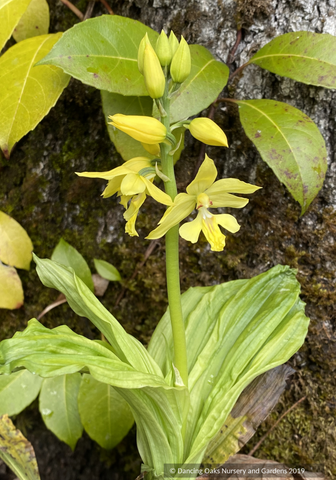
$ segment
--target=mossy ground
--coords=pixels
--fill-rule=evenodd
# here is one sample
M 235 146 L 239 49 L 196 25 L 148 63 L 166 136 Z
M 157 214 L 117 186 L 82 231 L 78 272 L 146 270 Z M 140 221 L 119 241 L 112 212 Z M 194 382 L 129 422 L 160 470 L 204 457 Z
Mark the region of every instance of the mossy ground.
M 323 472 L 330 476 L 336 475 L 335 316 L 336 295 L 333 283 L 335 275 L 335 250 L 333 240 L 336 224 L 336 213 L 325 203 L 323 193 L 314 201 L 306 215 L 300 218 L 300 208 L 259 157 L 240 129 L 236 112 L 230 109 L 225 119 L 217 118 L 229 133 L 230 145 L 238 134 L 243 141 L 230 152 L 211 147 L 207 152 L 216 162 L 220 175 L 233 176 L 248 181 L 253 173 L 255 183 L 263 186 L 245 209 L 234 213 L 242 227 L 238 234 L 228 236 L 225 252 L 212 253 L 204 239 L 192 246 L 181 240 L 181 272 L 182 290 L 197 285 L 208 285 L 239 278 L 249 278 L 277 264 L 287 264 L 298 269 L 298 275 L 311 324 L 305 345 L 290 363 L 297 371 L 277 408 L 260 428 L 247 450 L 265 433 L 280 415 L 302 396 L 307 396 L 306 400 L 286 417 L 256 452 L 256 456 L 281 461 L 289 465 Z M 127 282 L 149 246 L 144 237 L 160 217 L 162 209 L 149 199 L 141 211 L 137 224 L 140 238 L 131 238 L 125 235 L 121 208 L 115 198 L 103 200 L 100 196 L 105 181 L 77 178 L 75 171 L 92 170 L 101 171 L 111 169 L 122 161 L 109 140 L 101 108 L 99 92 L 73 79 L 57 104 L 35 130 L 19 141 L 9 161 L 0 156 L 0 209 L 13 216 L 28 232 L 39 257 L 49 257 L 61 236 L 81 252 L 93 270 L 93 258 L 100 258 L 115 264 L 129 288 L 118 306 L 114 307 L 122 286 L 111 283 L 102 301 L 129 332 L 147 344 L 155 326 L 166 308 L 164 265 L 164 245 L 162 241 L 132 282 Z M 138 474 L 140 462 L 134 443 L 134 429 L 112 453 L 103 453 L 86 437 L 80 440 L 74 453 L 45 430 L 37 412 L 36 403 L 15 420 L 32 441 L 36 450 L 43 478 L 58 479 L 120 478 L 133 479 Z M 1 338 L 11 337 L 15 331 L 24 329 L 28 320 L 36 316 L 57 297 L 57 292 L 41 286 L 33 266 L 29 272 L 19 271 L 25 293 L 25 306 L 17 311 L 0 310 Z M 85 319 L 77 317 L 66 304 L 43 316 L 42 323 L 50 328 L 65 323 L 78 333 L 95 339 L 99 332 Z M 188 137 L 186 149 L 177 165 L 177 178 L 180 188 L 189 183 L 201 146 Z M 77 18 L 60 4 L 51 1 L 52 31 L 65 30 L 73 25 Z M 248 158 L 248 162 L 230 162 L 231 155 L 235 158 Z M 86 2 L 82 1 L 76 4 L 84 10 Z

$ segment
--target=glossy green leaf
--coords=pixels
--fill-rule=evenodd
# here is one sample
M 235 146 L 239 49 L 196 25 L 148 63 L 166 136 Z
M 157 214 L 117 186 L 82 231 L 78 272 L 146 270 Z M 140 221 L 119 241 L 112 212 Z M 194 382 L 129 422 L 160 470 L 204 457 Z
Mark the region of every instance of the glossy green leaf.
M 18 414 L 34 401 L 40 391 L 42 380 L 38 375 L 34 375 L 26 370 L 22 370 L 7 376 L 0 376 L 0 415 L 8 414 L 10 416 Z
M 62 375 L 51 378 L 44 379 L 39 399 L 39 409 L 46 426 L 61 440 L 66 443 L 74 450 L 78 440 L 82 435 L 83 429 L 78 410 L 78 405 L 77 400 L 82 376 L 78 373 L 74 373 L 70 375 Z
M 256 53 L 248 63 L 255 64 L 274 73 L 305 83 L 320 86 L 327 88 L 336 88 L 336 37 L 329 34 L 321 34 L 305 31 L 291 32 L 277 37 L 267 44 Z
M 182 297 L 185 323 L 188 358 L 190 401 L 190 410 L 185 436 L 186 464 L 197 462 L 200 454 L 220 430 L 241 392 L 254 378 L 268 370 L 287 361 L 301 346 L 307 332 L 309 320 L 304 314 L 304 305 L 299 298 L 300 286 L 295 277 L 295 272 L 284 266 L 278 266 L 250 280 L 239 280 L 212 287 L 189 289 Z M 167 312 L 160 322 L 152 337 L 148 351 L 162 368 L 164 375 L 170 376 L 172 371 L 171 362 L 173 347 L 169 313 Z
M 102 383 L 96 380 L 91 375 L 83 374 L 78 397 L 78 407 L 81 420 L 85 430 L 91 438 L 97 442 L 102 448 L 111 449 L 115 447 L 125 436 L 133 425 L 134 421 L 130 408 L 124 399 L 117 393 L 115 389 L 106 383 Z
M 109 115 L 113 115 L 117 113 L 121 113 L 127 115 L 141 115 L 152 116 L 153 101 L 150 97 L 146 96 L 139 97 L 122 95 L 105 91 L 101 91 L 102 103 L 106 123 Z M 151 159 L 156 157 L 148 152 L 142 147 L 141 143 L 131 137 L 125 133 L 115 128 L 111 125 L 107 123 L 107 127 L 110 138 L 119 153 L 125 161 L 139 156 L 143 156 Z
M 0 293 L 1 291 L 0 300 L 0 308 L 13 309 L 19 308 L 23 305 L 24 299 L 24 295 L 21 281 L 19 277 L 15 268 L 3 265 L 0 261 Z
M 63 37 L 40 63 L 40 65 L 55 65 L 62 68 L 66 72 L 86 84 L 91 85 L 99 89 L 126 95 L 144 96 L 148 95 L 143 78 L 138 69 L 137 60 L 138 47 L 142 37 L 147 33 L 153 45 L 155 45 L 158 34 L 153 30 L 139 22 L 128 18 L 115 15 L 104 15 L 97 18 L 90 19 L 76 25 L 64 33 Z
M 0 33 L 0 52 L 5 44 L 12 34 L 15 27 L 26 10 L 31 1 L 32 0 L 0 0 L 0 26 L 1 24 Z
M 186 388 L 179 386 L 175 387 L 168 384 L 158 369 L 158 375 L 151 372 L 154 360 L 149 361 L 146 370 L 142 371 L 121 360 L 112 352 L 112 348 L 105 342 L 93 341 L 72 332 L 66 325 L 50 330 L 40 324 L 37 320 L 32 319 L 24 332 L 17 332 L 13 338 L 0 342 L 0 373 L 9 373 L 14 369 L 21 366 L 35 372 L 44 377 L 58 376 L 76 372 L 86 368 L 96 380 L 113 386 L 128 403 L 137 424 L 137 439 L 142 458 L 145 464 L 150 465 L 162 476 L 165 462 L 171 463 L 175 459 L 182 459 L 183 452 L 182 425 L 188 403 L 188 393 Z M 127 347 L 130 351 L 135 346 L 131 341 Z M 86 287 L 87 293 L 91 291 Z
M 214 101 L 215 101 L 227 83 L 229 75 L 229 69 L 225 64 L 214 59 L 212 55 L 206 48 L 199 45 L 190 45 L 191 57 L 191 72 L 189 76 L 179 89 L 172 95 L 171 104 L 171 122 L 173 123 L 185 119 L 198 113 L 209 106 Z
M 48 34 L 49 28 L 50 19 L 49 14 L 49 8 L 48 4 L 46 0 L 31 0 L 30 4 L 17 25 L 14 30 L 13 35 L 14 39 L 18 42 L 35 36 Z
M 11 266 L 22 269 L 29 270 L 32 256 L 33 245 L 27 233 L 20 224 L 11 217 L 3 212 L 0 211 L 0 261 Z
M 90 269 L 87 263 L 81 254 L 73 247 L 63 239 L 61 239 L 55 248 L 52 254 L 51 259 L 54 261 L 59 263 L 64 266 L 72 268 L 78 277 L 93 291 L 94 287 Z
M 19 480 L 40 480 L 37 463 L 34 450 L 31 444 L 14 425 L 8 417 L 8 415 L 4 415 L 0 417 L 0 459 L 9 466 L 9 467 L 15 474 Z
M 287 104 L 273 100 L 251 100 L 247 101 L 235 101 L 239 107 L 240 120 L 247 135 L 254 144 L 265 162 L 270 166 L 278 178 L 287 188 L 292 195 L 300 204 L 304 213 L 322 187 L 327 167 L 327 153 L 324 140 L 316 125 L 309 117 L 299 110 Z
M 118 271 L 113 265 L 108 262 L 104 261 L 105 260 L 94 259 L 94 264 L 96 269 L 100 276 L 110 281 L 120 281 L 121 279 L 120 273 Z
M 15 143 L 36 126 L 55 104 L 63 90 L 67 86 L 70 77 L 57 67 L 51 66 L 34 66 L 37 61 L 45 56 L 62 34 L 58 33 L 51 35 L 43 35 L 25 40 L 10 48 L 0 59 L 0 109 L 2 113 L 0 117 L 0 147 L 8 159 Z

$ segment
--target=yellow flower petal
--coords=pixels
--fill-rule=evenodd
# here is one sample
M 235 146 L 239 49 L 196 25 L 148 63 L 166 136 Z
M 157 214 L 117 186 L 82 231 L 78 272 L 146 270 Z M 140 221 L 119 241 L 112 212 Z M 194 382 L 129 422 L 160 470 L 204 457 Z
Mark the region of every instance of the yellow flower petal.
M 102 194 L 103 197 L 106 198 L 111 196 L 118 192 L 120 190 L 120 186 L 124 176 L 120 176 L 110 179 L 105 189 Z
M 179 223 L 191 213 L 195 207 L 196 202 L 195 198 L 189 195 L 183 193 L 178 195 L 175 199 L 174 204 L 168 209 L 169 211 L 164 215 L 160 221 L 160 225 L 154 230 L 145 238 L 149 239 L 156 239 L 162 237 L 171 228 Z
M 195 178 L 188 186 L 186 190 L 188 194 L 193 195 L 197 195 L 204 192 L 213 184 L 217 176 L 217 170 L 212 159 L 205 155 L 205 159 L 199 169 L 197 174 Z
M 217 215 L 213 215 L 217 223 L 224 228 L 232 233 L 236 233 L 240 228 L 240 226 L 237 221 L 232 215 L 228 214 L 221 214 Z
M 202 230 L 207 240 L 210 244 L 212 251 L 222 251 L 225 246 L 225 236 L 220 230 L 215 217 L 208 212 L 210 216 L 202 217 Z
M 128 202 L 131 200 L 132 196 L 130 195 L 120 195 L 120 204 L 124 206 L 125 209 L 129 208 L 128 207 Z
M 146 151 L 153 155 L 157 157 L 160 157 L 160 145 L 158 144 L 147 144 L 143 143 L 141 144 Z
M 124 195 L 136 195 L 145 191 L 146 187 L 145 183 L 143 181 L 143 177 L 136 173 L 131 173 L 127 175 L 126 175 L 122 181 L 121 183 L 120 190 L 123 196 Z
M 200 233 L 202 229 L 202 215 L 198 214 L 196 218 L 192 221 L 184 224 L 180 227 L 179 232 L 180 236 L 184 239 L 191 242 L 191 243 L 195 243 L 198 241 Z
M 222 179 L 217 181 L 211 186 L 207 189 L 206 193 L 210 196 L 213 194 L 217 194 L 226 192 L 233 193 L 237 193 L 250 194 L 261 188 L 262 188 L 239 180 L 234 178 L 228 178 Z
M 124 220 L 129 221 L 133 216 L 138 214 L 140 208 L 143 204 L 146 199 L 146 195 L 144 192 L 133 197 L 130 203 L 129 207 L 124 213 Z
M 125 233 L 127 233 L 131 236 L 139 236 L 136 230 L 135 229 L 135 224 L 137 217 L 137 213 L 131 217 L 131 218 L 125 225 Z
M 147 189 L 147 193 L 152 197 L 158 202 L 165 205 L 170 206 L 173 202 L 170 196 L 165 193 L 157 187 L 149 180 L 145 177 L 141 177 Z
M 249 199 L 244 198 L 235 196 L 228 193 L 222 193 L 218 194 L 209 196 L 210 199 L 212 203 L 211 208 L 225 207 L 238 208 L 243 208 L 249 201 Z

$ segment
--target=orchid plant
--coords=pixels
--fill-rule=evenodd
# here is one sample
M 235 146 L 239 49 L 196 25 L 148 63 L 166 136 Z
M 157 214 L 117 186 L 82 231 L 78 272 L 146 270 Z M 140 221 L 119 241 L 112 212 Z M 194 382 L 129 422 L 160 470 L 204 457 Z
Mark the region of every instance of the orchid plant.
M 153 116 L 126 115 L 117 113 L 110 116 L 112 126 L 141 143 L 144 150 L 150 152 L 150 156 L 137 156 L 108 172 L 80 172 L 80 176 L 106 179 L 108 183 L 103 193 L 104 199 L 117 194 L 125 211 L 126 233 L 137 237 L 136 220 L 140 208 L 148 195 L 167 208 L 156 228 L 147 235 L 150 240 L 165 236 L 167 288 L 169 308 L 159 323 L 147 349 L 136 339 L 125 331 L 112 314 L 108 312 L 73 270 L 51 260 L 35 258 L 39 277 L 46 286 L 57 289 L 65 295 L 70 306 L 79 315 L 89 318 L 105 337 L 106 341 L 89 340 L 63 326 L 50 330 L 33 318 L 26 329 L 0 344 L 0 370 L 4 375 L 24 368 L 44 378 L 81 374 L 84 380 L 93 379 L 100 384 L 109 385 L 129 406 L 137 427 L 137 443 L 146 480 L 167 477 L 178 478 L 177 465 L 187 468 L 215 456 L 228 417 L 240 393 L 255 377 L 287 361 L 302 346 L 308 327 L 308 319 L 304 313 L 304 304 L 299 298 L 300 288 L 293 270 L 285 266 L 277 266 L 251 280 L 238 280 L 215 286 L 192 288 L 181 296 L 179 273 L 179 236 L 189 242 L 196 243 L 202 231 L 214 252 L 221 252 L 225 246 L 225 236 L 221 228 L 235 234 L 240 227 L 235 217 L 227 213 L 213 214 L 212 209 L 225 207 L 243 208 L 249 200 L 234 194 L 251 194 L 261 188 L 233 178 L 218 179 L 214 161 L 206 156 L 196 176 L 184 192 L 177 193 L 174 168 L 174 155 L 181 141 L 176 133 L 179 128 L 188 129 L 195 138 L 209 145 L 228 147 L 226 135 L 211 119 L 199 118 L 174 121 L 171 116 L 171 104 L 183 88 L 191 69 L 190 49 L 183 36 L 179 42 L 172 31 L 169 37 L 162 31 L 154 47 L 146 34 L 140 43 L 138 53 L 138 67 L 153 105 Z M 188 222 L 195 209 L 196 217 Z M 162 181 L 165 193 L 160 187 Z

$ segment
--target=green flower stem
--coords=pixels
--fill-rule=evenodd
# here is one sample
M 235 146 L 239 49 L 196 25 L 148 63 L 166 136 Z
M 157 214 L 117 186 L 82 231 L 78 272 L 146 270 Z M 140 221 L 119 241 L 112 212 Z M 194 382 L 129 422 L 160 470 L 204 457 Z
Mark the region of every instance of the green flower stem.
M 165 235 L 166 249 L 166 271 L 168 298 L 172 327 L 174 347 L 174 366 L 178 369 L 184 384 L 188 387 L 188 380 L 187 357 L 185 332 L 182 312 L 180 287 L 179 264 L 179 226 L 177 225 L 169 230 Z M 173 200 L 177 194 L 177 190 L 174 169 L 173 158 L 169 153 L 171 146 L 161 143 L 161 157 L 162 171 L 170 180 L 165 183 L 165 191 Z M 167 115 L 161 118 L 161 121 L 165 126 L 170 133 L 170 101 L 168 97 L 167 86 L 166 91 L 162 101 L 163 107 Z

